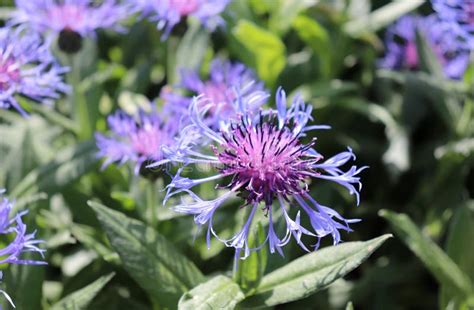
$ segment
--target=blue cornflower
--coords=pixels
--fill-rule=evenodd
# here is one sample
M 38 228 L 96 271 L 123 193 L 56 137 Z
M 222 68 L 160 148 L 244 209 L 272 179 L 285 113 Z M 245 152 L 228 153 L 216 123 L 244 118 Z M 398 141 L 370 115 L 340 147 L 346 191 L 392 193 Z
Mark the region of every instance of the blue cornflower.
M 469 51 L 458 44 L 458 40 L 455 34 L 445 31 L 442 21 L 435 15 L 433 14 L 429 16 L 407 15 L 402 17 L 387 30 L 385 42 L 386 44 L 386 53 L 383 59 L 379 60 L 379 66 L 391 69 L 407 69 L 414 70 L 419 69 L 419 58 L 416 41 L 416 31 L 419 31 L 427 41 L 443 68 L 446 77 L 456 79 L 462 77 L 469 63 Z
M 8 108 L 13 107 L 21 113 L 26 114 L 15 98 L 17 95 L 26 97 L 38 102 L 47 103 L 54 99 L 60 98 L 60 93 L 68 92 L 69 88 L 63 81 L 63 74 L 68 70 L 63 67 L 59 66 L 50 52 L 48 42 L 41 39 L 39 35 L 22 30 L 9 27 L 4 27 L 0 29 L 0 108 Z
M 30 252 L 35 252 L 40 254 L 43 259 L 45 250 L 38 247 L 38 244 L 44 242 L 35 238 L 35 232 L 31 233 L 27 233 L 27 226 L 23 223 L 22 218 L 28 211 L 24 211 L 16 214 L 11 217 L 11 211 L 13 207 L 13 203 L 6 198 L 2 197 L 4 190 L 0 190 L 0 234 L 4 236 L 14 236 L 12 240 L 8 242 L 6 246 L 0 250 L 0 264 L 15 264 L 38 265 L 43 265 L 47 263 L 41 260 L 23 259 L 22 254 Z M 4 291 L 0 291 L 7 298 L 9 302 L 13 304 L 9 296 Z M 0 272 L 0 280 L 4 274 Z
M 99 2 L 91 0 L 15 0 L 17 8 L 12 17 L 13 22 L 17 24 L 25 24 L 34 30 L 41 33 L 50 32 L 58 34 L 64 31 L 73 32 L 83 36 L 94 36 L 97 29 L 112 29 L 118 31 L 124 31 L 119 22 L 130 15 L 128 6 L 120 4 L 118 0 L 104 0 Z
M 474 0 L 432 0 L 433 9 L 435 10 L 440 19 L 444 22 L 443 26 L 447 32 L 459 37 L 460 40 L 457 45 L 464 44 L 470 49 L 474 48 Z
M 151 112 L 147 112 L 140 110 L 136 115 L 132 115 L 120 110 L 114 114 L 109 116 L 107 120 L 112 133 L 108 136 L 98 133 L 96 135 L 96 139 L 99 150 L 98 156 L 106 158 L 102 166 L 105 167 L 114 162 L 122 164 L 128 161 L 135 163 L 134 173 L 138 174 L 144 163 L 158 161 L 164 159 L 162 150 L 163 146 L 172 147 L 179 129 L 179 119 L 163 119 L 154 108 Z
M 224 10 L 231 0 L 157 0 L 153 1 L 141 0 L 129 0 L 127 1 L 133 4 L 136 10 L 141 11 L 143 16 L 149 16 L 152 21 L 158 21 L 157 28 L 164 31 L 162 39 L 166 39 L 169 35 L 172 29 L 183 19 L 189 16 L 197 18 L 204 26 L 211 30 L 213 30 L 224 23 L 223 19 L 218 15 L 224 11 Z
M 168 87 L 162 88 L 161 97 L 165 102 L 165 108 L 170 109 L 180 114 L 187 114 L 191 104 L 195 95 L 204 95 L 208 100 L 204 103 L 208 104 L 204 122 L 214 128 L 219 128 L 239 114 L 254 112 L 258 110 L 263 103 L 267 96 L 262 82 L 255 82 L 256 76 L 254 72 L 241 63 L 236 62 L 234 63 L 220 59 L 214 59 L 211 64 L 208 79 L 201 79 L 197 71 L 189 70 L 181 70 L 181 80 L 176 88 Z M 182 95 L 182 91 L 186 92 L 188 96 Z M 256 94 L 260 94 L 257 98 Z
M 196 164 L 205 164 L 216 169 L 216 175 L 199 179 L 191 179 L 181 175 L 183 166 L 169 184 L 165 202 L 171 197 L 180 193 L 188 197 L 183 203 L 172 207 L 176 212 L 194 215 L 195 222 L 198 226 L 207 225 L 207 243 L 209 248 L 211 234 L 236 251 L 236 257 L 246 258 L 253 249 L 249 247 L 248 236 L 252 221 L 258 208 L 262 207 L 268 219 L 267 241 L 271 253 L 277 251 L 283 255 L 282 249 L 293 237 L 304 250 L 309 251 L 300 238 L 304 235 L 315 238 L 314 249 L 318 248 L 321 238 L 331 234 L 334 244 L 341 241 L 340 230 L 351 231 L 349 224 L 359 221 L 344 218 L 336 211 L 319 203 L 310 195 L 309 186 L 312 179 L 322 179 L 340 184 L 355 196 L 358 204 L 361 185 L 358 175 L 365 167 L 352 166 L 346 171 L 342 170 L 343 165 L 356 158 L 350 148 L 326 160 L 314 149 L 315 139 L 308 143 L 300 141 L 310 130 L 330 128 L 323 125 L 309 125 L 312 108 L 304 104 L 303 100 L 296 96 L 288 109 L 285 92 L 280 88 L 276 95 L 277 110 L 270 109 L 262 110 L 256 114 L 245 114 L 225 128 L 217 130 L 206 125 L 202 119 L 208 110 L 199 109 L 209 100 L 203 96 L 195 98 L 190 108 L 192 124 L 185 129 L 177 148 L 167 157 L 174 161 L 185 165 Z M 214 213 L 229 199 L 236 196 L 241 197 L 244 209 L 249 209 L 248 216 L 241 231 L 228 240 L 220 237 L 213 227 Z M 204 200 L 191 190 L 195 186 L 202 183 L 217 180 L 224 182 L 231 180 L 226 184 L 219 184 L 219 188 L 228 189 L 225 193 L 212 200 Z M 274 227 L 278 221 L 285 225 L 287 231 L 279 237 Z M 197 141 L 199 136 L 211 142 L 207 152 L 202 149 L 203 145 Z M 301 224 L 301 213 L 308 215 L 311 227 L 307 228 Z M 289 211 L 290 207 L 298 210 L 296 216 L 292 218 Z

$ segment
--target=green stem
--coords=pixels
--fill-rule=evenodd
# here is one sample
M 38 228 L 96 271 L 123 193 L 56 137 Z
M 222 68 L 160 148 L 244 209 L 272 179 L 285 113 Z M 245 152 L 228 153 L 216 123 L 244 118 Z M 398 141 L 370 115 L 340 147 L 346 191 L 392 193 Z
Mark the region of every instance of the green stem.
M 149 180 L 148 181 L 146 185 L 146 200 L 147 210 L 149 210 L 149 213 L 151 217 L 150 221 L 151 227 L 156 228 L 158 223 L 157 212 L 158 203 L 157 198 L 157 192 L 155 184 L 157 184 L 153 181 Z
M 68 75 L 68 80 L 73 90 L 73 91 L 70 97 L 70 109 L 74 119 L 78 134 L 79 140 L 86 140 L 92 137 L 92 126 L 89 115 L 89 110 L 87 101 L 83 93 L 80 88 L 81 78 L 80 70 L 78 62 L 78 57 L 74 55 L 69 56 L 70 70 L 71 70 Z

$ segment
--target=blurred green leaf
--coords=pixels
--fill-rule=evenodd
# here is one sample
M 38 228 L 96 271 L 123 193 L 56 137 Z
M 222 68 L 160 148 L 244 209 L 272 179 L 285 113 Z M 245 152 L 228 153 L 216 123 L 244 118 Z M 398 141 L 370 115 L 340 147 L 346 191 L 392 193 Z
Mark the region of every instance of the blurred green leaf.
M 474 251 L 468 246 L 466 246 L 466 240 L 474 240 L 474 201 L 469 201 L 464 205 L 457 209 L 452 219 L 446 245 L 446 251 L 450 258 L 457 264 L 461 271 L 471 279 L 471 281 L 474 281 Z M 458 296 L 453 288 L 442 284 L 441 286 L 440 309 L 446 309 L 449 303 L 456 303 L 455 307 L 457 308 L 466 300 L 457 300 Z
M 450 287 L 457 296 L 466 297 L 472 292 L 472 287 L 470 279 L 466 275 L 447 254 L 432 241 L 424 236 L 406 214 L 399 214 L 386 210 L 381 210 L 380 215 L 386 219 L 391 224 L 397 235 L 422 261 L 426 267 L 438 281 L 442 285 L 446 287 Z
M 202 27 L 198 23 L 194 23 L 187 31 L 182 39 L 179 44 L 176 53 L 176 70 L 185 69 L 195 70 L 199 68 L 204 58 L 206 52 L 209 45 L 209 33 Z
M 436 55 L 433 50 L 433 47 L 429 45 L 427 40 L 423 33 L 419 31 L 416 31 L 416 36 L 417 52 L 419 56 L 419 60 L 421 68 L 432 75 L 437 78 L 443 78 L 444 76 L 443 69 Z
M 331 72 L 331 64 L 330 43 L 329 35 L 325 28 L 320 25 L 316 20 L 308 17 L 304 15 L 298 15 L 294 20 L 292 25 L 301 39 L 309 46 L 311 47 L 317 57 L 318 56 L 320 59 L 320 65 L 322 69 L 323 76 L 329 76 Z
M 383 155 L 383 161 L 388 164 L 396 168 L 397 172 L 402 172 L 407 170 L 410 168 L 409 145 L 409 136 L 404 127 L 399 124 L 389 111 L 385 107 L 356 98 L 350 98 L 335 102 L 339 106 L 353 110 L 366 116 L 372 121 L 380 122 L 385 125 L 386 128 L 385 133 L 389 142 L 389 146 Z
M 352 302 L 348 302 L 345 309 L 348 310 L 354 310 L 354 307 Z
M 284 44 L 278 36 L 246 20 L 242 20 L 234 27 L 233 32 L 238 41 L 244 46 L 254 55 L 256 68 L 259 76 L 270 85 L 274 85 L 279 75 L 285 67 L 286 63 L 286 49 Z
M 16 265 L 12 264 L 6 269 L 3 280 L 6 284 L 6 290 L 12 299 L 17 309 L 38 309 L 41 307 L 42 291 L 42 287 L 45 276 L 45 270 L 46 266 L 24 265 Z M 9 304 L 5 309 L 10 309 Z M 36 254 L 34 259 L 37 259 Z M 0 304 L 4 303 L 3 300 Z M 32 256 L 28 258 L 34 258 Z
M 107 246 L 100 242 L 100 237 L 98 233 L 94 228 L 84 225 L 77 224 L 73 223 L 71 228 L 71 232 L 74 237 L 88 248 L 93 250 L 97 253 L 106 261 L 115 264 L 120 265 L 121 262 L 118 254 L 114 252 Z
M 384 235 L 377 238 L 364 242 L 350 242 L 322 249 L 306 255 L 291 262 L 285 266 L 265 276 L 262 281 L 255 294 L 247 298 L 242 304 L 243 307 L 267 307 L 289 302 L 304 298 L 326 287 L 336 280 L 344 276 L 357 267 L 363 262 L 392 235 Z
M 40 192 L 45 192 L 49 194 L 54 193 L 81 177 L 93 168 L 96 164 L 98 160 L 96 154 L 97 150 L 93 141 L 89 141 L 66 148 L 59 153 L 51 162 L 32 171 L 12 190 L 11 195 L 14 197 L 20 197 L 26 195 L 31 195 Z
M 94 298 L 110 280 L 114 277 L 114 273 L 101 277 L 92 283 L 85 287 L 67 296 L 62 299 L 57 303 L 51 307 L 51 310 L 69 309 L 72 310 L 86 309 L 90 303 Z
M 244 299 L 245 297 L 238 285 L 229 278 L 220 275 L 209 280 L 199 285 L 183 295 L 179 301 L 178 308 L 180 310 L 194 310 L 217 309 L 234 309 L 237 303 Z
M 268 250 L 266 246 L 261 249 L 253 252 L 244 260 L 238 262 L 238 270 L 235 274 L 236 278 L 235 280 L 246 294 L 257 288 L 264 274 L 267 262 L 268 254 Z M 252 248 L 256 248 L 265 242 L 266 237 L 265 230 L 261 223 L 259 222 L 253 235 L 249 236 L 249 246 Z
M 204 281 L 204 276 L 193 263 L 177 251 L 172 244 L 167 241 L 165 237 L 159 234 L 153 229 L 141 222 L 127 217 L 123 214 L 113 210 L 93 201 L 89 201 L 89 205 L 94 209 L 113 247 L 118 253 L 126 270 L 149 295 L 156 302 L 173 308 L 183 293 Z
M 269 23 L 270 27 L 273 31 L 282 35 L 289 29 L 295 17 L 302 11 L 316 4 L 319 0 L 274 0 L 273 8 L 272 13 L 270 17 Z
M 399 1 L 393 1 L 378 9 L 372 12 L 367 16 L 359 16 L 355 19 L 351 20 L 344 25 L 345 32 L 356 37 L 363 35 L 364 33 L 377 31 L 393 22 L 402 16 L 414 10 L 423 4 L 426 0 L 401 0 Z

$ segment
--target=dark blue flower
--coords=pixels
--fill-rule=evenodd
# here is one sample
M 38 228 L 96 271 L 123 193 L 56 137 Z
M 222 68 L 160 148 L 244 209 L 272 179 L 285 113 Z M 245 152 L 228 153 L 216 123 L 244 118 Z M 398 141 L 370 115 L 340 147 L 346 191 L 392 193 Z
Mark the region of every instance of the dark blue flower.
M 15 97 L 18 96 L 23 96 L 42 103 L 47 103 L 55 99 L 59 98 L 61 93 L 67 92 L 69 88 L 63 81 L 63 74 L 68 70 L 58 65 L 49 50 L 49 43 L 41 39 L 39 35 L 26 31 L 9 27 L 0 28 L 0 108 L 8 108 L 13 107 L 21 113 L 25 114 Z
M 469 63 L 469 52 L 459 41 L 457 37 L 454 33 L 446 31 L 443 23 L 435 14 L 428 16 L 408 15 L 401 18 L 387 30 L 385 39 L 386 51 L 384 58 L 379 61 L 379 66 L 384 68 L 395 69 L 407 69 L 414 70 L 419 69 L 420 63 L 416 41 L 416 30 L 422 34 L 433 51 L 444 70 L 446 77 L 456 79 L 462 77 Z
M 224 24 L 223 19 L 218 15 L 224 11 L 224 10 L 231 0 L 157 0 L 153 1 L 143 0 L 128 0 L 133 6 L 145 16 L 149 16 L 152 21 L 158 21 L 157 28 L 164 31 L 163 39 L 166 39 L 173 28 L 183 19 L 189 16 L 197 18 L 204 26 L 213 31 L 218 26 Z
M 179 119 L 165 119 L 160 116 L 157 111 L 153 109 L 150 113 L 141 110 L 135 115 L 131 115 L 121 110 L 108 117 L 108 124 L 112 134 L 107 136 L 99 133 L 96 134 L 96 139 L 99 150 L 99 156 L 106 158 L 102 166 L 105 167 L 113 162 L 123 164 L 128 161 L 135 163 L 135 173 L 138 174 L 142 165 L 147 162 L 154 162 L 164 159 L 164 155 L 162 149 L 164 146 L 171 147 L 175 142 L 175 138 L 179 129 Z
M 119 22 L 130 15 L 129 7 L 120 3 L 116 0 L 104 0 L 99 2 L 91 0 L 15 0 L 17 9 L 12 17 L 14 24 L 25 24 L 40 33 L 50 32 L 58 34 L 64 31 L 69 31 L 77 33 L 83 36 L 94 36 L 96 30 L 101 29 L 113 29 L 117 31 L 125 30 L 120 26 Z
M 236 257 L 246 258 L 251 251 L 259 248 L 249 248 L 248 235 L 252 225 L 252 221 L 259 206 L 263 208 L 269 224 L 266 241 L 272 253 L 276 251 L 283 255 L 282 248 L 293 238 L 303 249 L 308 250 L 301 240 L 302 235 L 306 235 L 315 239 L 314 248 L 318 248 L 321 238 L 330 235 L 335 244 L 341 241 L 340 231 L 351 231 L 349 224 L 358 221 L 345 219 L 336 211 L 321 204 L 311 197 L 309 187 L 311 180 L 320 179 L 340 184 L 355 196 L 358 204 L 361 185 L 358 174 L 367 167 L 352 166 L 346 171 L 341 168 L 356 157 L 350 149 L 325 160 L 314 148 L 315 139 L 308 143 L 303 143 L 302 139 L 308 131 L 330 127 L 322 125 L 309 125 L 312 109 L 296 96 L 288 109 L 286 95 L 280 88 L 276 94 L 277 110 L 267 109 L 255 114 L 244 114 L 237 120 L 230 122 L 229 126 L 217 130 L 205 124 L 204 117 L 207 111 L 201 109 L 209 99 L 204 96 L 196 97 L 190 107 L 192 124 L 185 129 L 178 145 L 168 158 L 183 165 L 205 164 L 216 172 L 213 176 L 198 179 L 191 179 L 181 175 L 184 168 L 180 169 L 169 185 L 166 199 L 179 194 L 187 196 L 183 203 L 172 207 L 177 212 L 194 215 L 195 223 L 199 226 L 207 225 L 207 242 L 209 247 L 212 234 L 227 246 L 236 248 Z M 229 199 L 237 196 L 243 200 L 242 207 L 248 209 L 248 216 L 241 230 L 229 239 L 222 239 L 213 228 L 213 218 L 216 211 Z M 204 200 L 191 190 L 194 186 L 216 180 L 227 184 L 219 184 L 219 188 L 227 190 L 222 194 L 213 200 Z M 278 235 L 274 225 L 279 221 L 287 228 L 282 235 Z M 302 212 L 309 218 L 310 227 L 303 227 L 300 221 Z M 289 208 L 294 208 L 298 210 L 294 218 L 290 217 Z M 199 140 L 210 141 L 211 146 L 205 147 Z
M 443 22 L 443 27 L 445 31 L 459 38 L 459 44 L 464 44 L 467 48 L 472 49 L 474 48 L 474 0 L 432 0 L 432 5 L 438 16 Z
M 205 123 L 214 128 L 218 128 L 225 125 L 225 123 L 234 118 L 239 114 L 252 113 L 258 110 L 268 96 L 264 91 L 263 82 L 255 82 L 256 78 L 255 72 L 239 62 L 233 63 L 220 59 L 216 59 L 211 62 L 209 77 L 208 79 L 202 79 L 196 71 L 188 70 L 181 70 L 181 82 L 175 87 L 165 87 L 161 93 L 161 97 L 165 102 L 165 109 L 169 109 L 181 114 L 187 114 L 191 104 L 195 95 L 202 95 L 207 98 L 206 107 Z

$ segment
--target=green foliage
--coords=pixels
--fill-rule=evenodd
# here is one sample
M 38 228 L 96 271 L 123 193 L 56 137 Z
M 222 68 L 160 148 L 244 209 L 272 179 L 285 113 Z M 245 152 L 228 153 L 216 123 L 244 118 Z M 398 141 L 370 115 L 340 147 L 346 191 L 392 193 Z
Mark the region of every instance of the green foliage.
M 430 240 L 423 235 L 412 221 L 405 214 L 398 214 L 384 209 L 380 214 L 389 221 L 396 233 L 406 244 L 423 262 L 437 280 L 441 284 L 452 292 L 451 296 L 465 300 L 473 291 L 472 284 L 469 278 L 443 250 Z
M 114 276 L 113 272 L 112 274 L 105 276 L 101 277 L 92 283 L 85 287 L 65 297 L 51 307 L 51 310 L 58 310 L 65 309 L 72 310 L 87 309 L 89 305 L 94 298 L 103 288 Z
M 253 307 L 272 306 L 300 299 L 305 297 L 325 287 L 345 275 L 358 266 L 364 261 L 381 245 L 392 235 L 385 235 L 369 241 L 363 242 L 350 242 L 317 251 L 306 255 L 267 275 L 263 278 L 254 295 L 247 299 L 243 304 L 244 307 Z
M 286 50 L 284 44 L 278 36 L 248 21 L 242 20 L 237 24 L 233 30 L 233 33 L 239 42 L 246 47 L 248 51 L 252 53 L 254 57 L 255 64 L 259 77 L 273 87 L 279 75 L 285 67 L 286 63 L 286 58 L 285 54 Z
M 179 301 L 178 309 L 183 310 L 193 310 L 216 309 L 234 309 L 238 302 L 244 299 L 244 295 L 237 284 L 230 279 L 224 276 L 217 276 L 199 285 L 183 295 Z
M 143 287 L 156 302 L 169 306 L 175 305 L 180 296 L 189 289 L 204 281 L 204 277 L 194 264 L 176 250 L 171 243 L 153 229 L 136 220 L 128 218 L 124 215 L 91 201 L 89 205 L 94 209 L 114 249 L 118 252 L 124 267 L 139 285 Z

